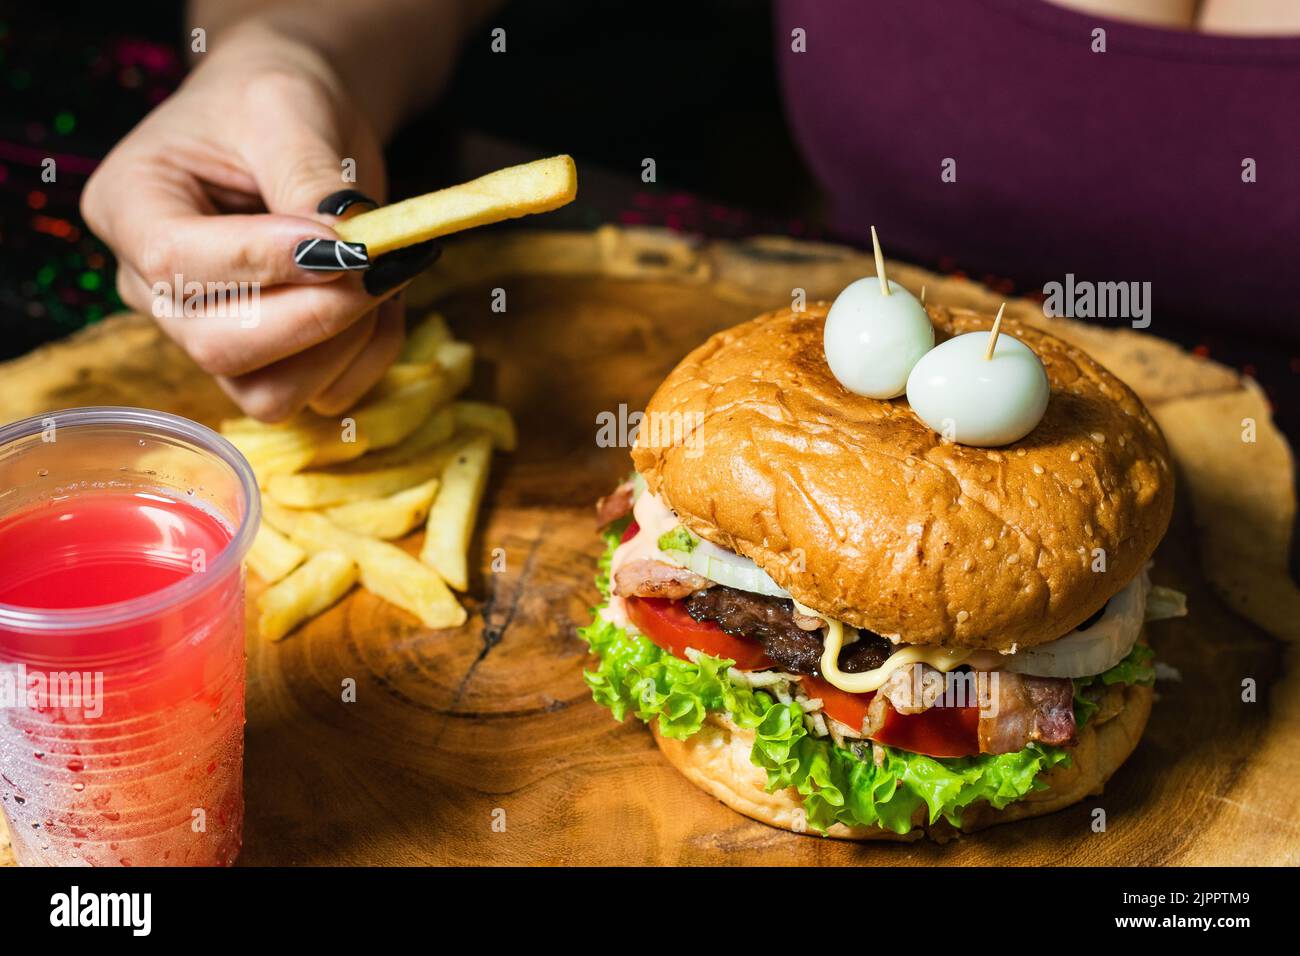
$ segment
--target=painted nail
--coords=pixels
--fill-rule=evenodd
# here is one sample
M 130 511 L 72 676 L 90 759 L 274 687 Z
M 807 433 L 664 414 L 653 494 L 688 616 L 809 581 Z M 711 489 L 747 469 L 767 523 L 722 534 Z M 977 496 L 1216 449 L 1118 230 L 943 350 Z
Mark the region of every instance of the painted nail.
M 359 203 L 363 203 L 375 207 L 380 204 L 356 189 L 344 189 L 330 194 L 319 203 L 316 210 L 319 213 L 340 216 L 352 206 Z
M 435 239 L 380 255 L 363 277 L 364 286 L 370 294 L 377 296 L 413 278 L 436 260 L 442 251 L 441 245 Z
M 342 271 L 367 269 L 370 265 L 370 260 L 364 243 L 350 243 L 339 240 L 314 238 L 301 241 L 294 249 L 294 262 L 307 271 Z

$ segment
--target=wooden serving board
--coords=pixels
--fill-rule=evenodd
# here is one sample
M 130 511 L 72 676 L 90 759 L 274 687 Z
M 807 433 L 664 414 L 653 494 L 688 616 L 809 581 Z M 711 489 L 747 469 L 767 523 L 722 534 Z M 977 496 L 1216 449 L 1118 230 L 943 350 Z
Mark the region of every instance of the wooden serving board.
M 1294 864 L 1300 860 L 1300 661 L 1300 595 L 1285 570 L 1295 505 L 1291 454 L 1253 383 L 1154 337 L 1044 318 L 1036 302 L 1013 301 L 1010 312 L 1077 342 L 1135 387 L 1161 421 L 1179 463 L 1180 485 L 1174 525 L 1157 555 L 1154 579 L 1190 594 L 1191 617 L 1153 626 L 1153 644 L 1181 679 L 1160 681 L 1152 721 L 1137 752 L 1100 796 L 1057 814 L 984 831 L 949 844 L 850 844 L 771 829 L 732 812 L 685 781 L 659 755 L 648 731 L 635 721 L 620 726 L 591 701 L 580 676 L 586 649 L 574 633 L 597 596 L 591 580 L 598 546 L 591 504 L 630 469 L 627 449 L 597 446 L 597 414 L 640 409 L 667 370 L 708 334 L 789 302 L 795 288 L 829 299 L 852 279 L 875 272 L 868 257 L 845 248 L 775 239 L 702 244 L 662 232 L 606 227 L 594 233 L 486 233 L 460 239 L 408 296 L 416 308 L 436 304 L 479 353 L 479 389 L 514 410 L 521 428 L 519 452 L 497 460 L 472 554 L 471 621 L 460 630 L 435 632 L 361 591 L 278 645 L 249 636 L 245 864 L 1084 864 Z M 0 368 L 0 420 L 87 403 L 161 407 L 212 425 L 234 409 L 144 317 L 119 316 Z M 933 301 L 995 310 L 1000 298 L 979 286 L 895 263 L 889 275 Z M 1242 702 L 1242 680 L 1256 681 L 1258 702 Z M 357 680 L 357 702 L 340 701 L 346 678 Z M 1095 807 L 1106 808 L 1107 831 L 1091 830 Z M 1247 417 L 1258 423 L 1255 443 L 1240 440 Z M 506 292 L 506 312 L 491 311 L 496 288 Z M 504 551 L 505 570 L 491 572 L 494 548 Z

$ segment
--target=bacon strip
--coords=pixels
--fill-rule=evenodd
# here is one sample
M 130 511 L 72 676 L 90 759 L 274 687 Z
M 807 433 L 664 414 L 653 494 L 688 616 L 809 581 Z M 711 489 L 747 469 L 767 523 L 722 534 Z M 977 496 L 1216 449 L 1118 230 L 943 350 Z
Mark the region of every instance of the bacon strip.
M 599 499 L 596 506 L 598 527 L 602 528 L 631 513 L 633 506 L 633 485 L 630 480 L 622 483 L 610 494 Z
M 979 705 L 983 706 L 978 724 L 978 740 L 981 753 L 1000 754 L 1020 751 L 1031 742 L 1059 745 L 1074 744 L 1076 731 L 1073 708 L 1073 683 L 1068 679 L 1027 676 L 1005 672 L 986 672 L 978 675 L 988 681 L 981 684 Z M 942 697 L 933 699 L 922 681 L 932 669 L 923 663 L 895 670 L 876 692 L 868 706 L 862 729 L 864 736 L 871 737 L 885 725 L 891 710 L 900 714 L 916 714 L 945 703 Z M 987 693 L 992 697 L 986 702 L 982 697 Z
M 991 705 L 980 717 L 978 731 L 981 752 L 995 754 L 1017 752 L 1034 741 L 1055 745 L 1074 743 L 1076 730 L 1073 709 L 1073 687 L 1070 679 L 1026 676 L 1005 672 L 997 672 Z
M 709 588 L 712 584 L 709 580 L 686 569 L 663 562 L 642 558 L 627 561 L 616 570 L 614 581 L 614 594 L 621 597 L 641 597 L 679 599 L 701 589 Z

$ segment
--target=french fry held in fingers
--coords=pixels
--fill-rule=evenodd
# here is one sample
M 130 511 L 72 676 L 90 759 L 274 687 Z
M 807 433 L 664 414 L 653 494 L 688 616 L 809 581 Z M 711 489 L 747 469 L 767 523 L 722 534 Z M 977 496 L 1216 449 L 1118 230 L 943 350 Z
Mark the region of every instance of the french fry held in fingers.
M 358 575 L 356 562 L 341 551 L 327 550 L 315 554 L 295 571 L 266 590 L 258 597 L 259 621 L 259 632 L 263 638 L 277 642 L 305 620 L 322 612 L 341 598 L 356 582 Z
M 407 363 L 432 362 L 436 361 L 438 345 L 452 340 L 452 335 L 444 317 L 439 312 L 430 312 L 421 320 L 410 327 L 398 362 Z
M 309 509 L 320 508 L 387 496 L 436 477 L 443 466 L 446 455 L 435 450 L 403 462 L 381 467 L 374 467 L 364 459 L 332 471 L 304 471 L 289 475 L 277 475 L 271 478 L 265 490 L 276 503 L 290 508 Z
M 364 243 L 372 260 L 385 252 L 479 226 L 563 207 L 575 198 L 577 187 L 576 167 L 571 157 L 562 155 L 492 172 L 475 180 L 373 210 L 336 224 L 334 229 L 344 241 Z
M 503 407 L 482 402 L 472 401 L 457 401 L 452 404 L 451 409 L 457 430 L 480 430 L 489 434 L 496 449 L 504 451 L 514 451 L 517 444 L 517 430 L 513 419 L 509 411 Z
M 264 522 L 259 528 L 246 558 L 248 566 L 263 580 L 269 583 L 274 583 L 289 574 L 305 560 L 305 552 L 286 538 L 270 524 Z
M 426 537 L 419 559 L 436 570 L 441 577 L 456 590 L 465 591 L 468 587 L 467 553 L 479 505 L 486 485 L 492 449 L 492 437 L 485 433 L 472 433 L 448 459 L 440 477 L 440 487 L 426 522 Z
M 346 530 L 384 540 L 399 539 L 424 522 L 437 491 L 438 479 L 434 478 L 423 483 L 382 498 L 362 500 L 328 508 L 323 513 L 330 521 Z
M 358 563 L 362 587 L 382 599 L 412 613 L 430 628 L 456 627 L 464 623 L 468 617 L 447 586 L 433 570 L 394 545 L 342 529 L 316 512 L 304 512 L 295 519 L 291 539 L 310 553 L 332 550 L 342 551 Z

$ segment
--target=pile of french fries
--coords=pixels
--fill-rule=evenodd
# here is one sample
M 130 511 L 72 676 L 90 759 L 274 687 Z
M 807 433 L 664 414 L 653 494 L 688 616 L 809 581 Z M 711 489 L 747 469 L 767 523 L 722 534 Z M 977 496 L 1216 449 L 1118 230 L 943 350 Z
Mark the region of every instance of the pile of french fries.
M 453 593 L 468 588 L 468 550 L 494 450 L 512 451 L 516 443 L 515 423 L 504 407 L 456 398 L 470 383 L 474 353 L 470 344 L 453 339 L 442 316 L 433 312 L 412 329 L 399 359 L 358 406 L 337 420 L 305 412 L 285 423 L 270 425 L 246 418 L 224 421 L 220 430 L 248 459 L 263 491 L 263 522 L 247 559 L 250 569 L 270 585 L 258 598 L 260 635 L 277 641 L 342 598 L 356 584 L 408 612 L 432 629 L 459 626 L 467 615 Z M 426 534 L 418 559 L 393 543 L 423 525 Z

